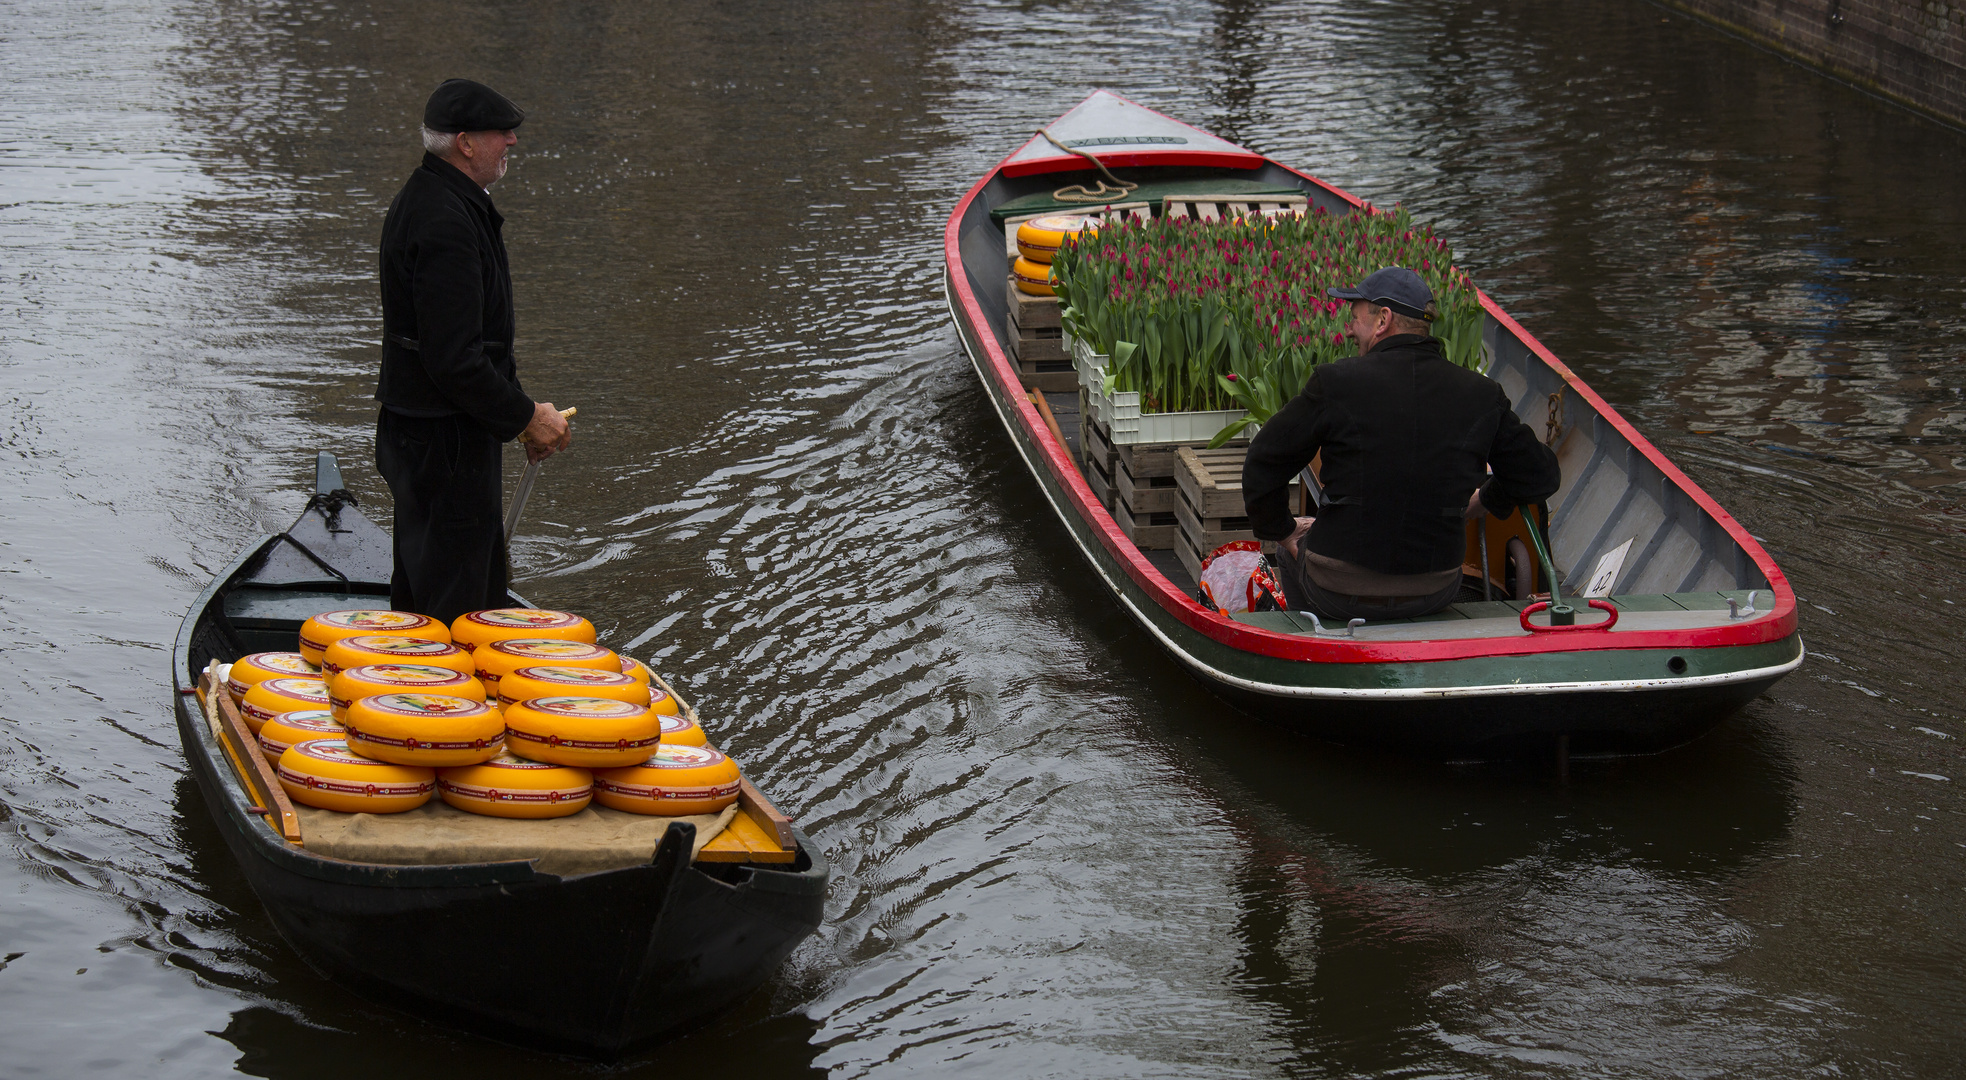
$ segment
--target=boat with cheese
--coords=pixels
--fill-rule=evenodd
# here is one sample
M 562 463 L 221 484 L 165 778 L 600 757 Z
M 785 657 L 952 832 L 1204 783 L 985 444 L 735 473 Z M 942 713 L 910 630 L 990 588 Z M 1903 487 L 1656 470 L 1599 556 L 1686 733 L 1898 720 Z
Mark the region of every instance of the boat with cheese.
M 388 606 L 390 539 L 347 500 L 335 460 L 324 452 L 317 463 L 317 495 L 287 532 L 253 539 L 197 599 L 184 620 L 172 656 L 177 724 L 190 769 L 227 845 L 283 937 L 315 969 L 366 998 L 509 1043 L 609 1060 L 702 1023 L 754 991 L 821 922 L 830 864 L 808 838 L 745 780 L 737 803 L 717 815 L 678 819 L 616 813 L 605 836 L 577 819 L 515 820 L 465 814 L 436 799 L 402 816 L 336 814 L 291 803 L 217 676 L 230 662 L 254 653 L 293 649 L 302 623 L 323 611 Z M 653 686 L 680 702 L 673 688 L 652 672 Z M 696 712 L 682 702 L 681 717 L 697 725 Z
M 1633 753 L 1668 749 L 1710 729 L 1801 663 L 1794 593 L 1778 567 L 1748 532 L 1486 294 L 1480 295 L 1487 374 L 1505 387 L 1516 410 L 1557 451 L 1562 488 L 1538 512 L 1556 573 L 1556 595 L 1521 514 L 1469 529 L 1467 564 L 1490 596 L 1425 617 L 1333 628 L 1297 611 L 1226 614 L 1197 596 L 1195 555 L 1147 543 L 1145 534 L 1177 520 L 1201 555 L 1237 509 L 1203 521 L 1199 499 L 1240 506 L 1238 463 L 1209 470 L 1209 454 L 1144 444 L 1119 425 L 1089 422 L 1085 372 L 1074 370 L 1041 303 L 1012 284 L 1017 222 L 1063 213 L 1217 216 L 1311 210 L 1342 216 L 1366 209 L 1359 199 L 1310 175 L 1100 89 L 1001 160 L 953 208 L 944 233 L 946 300 L 961 344 L 996 413 L 1078 552 L 1128 613 L 1185 667 L 1235 705 L 1325 739 L 1448 758 L 1515 756 L 1528 752 Z M 1155 490 L 1113 460 L 1164 473 L 1147 462 L 1177 457 L 1178 484 L 1158 476 Z M 1173 512 L 1159 525 L 1142 509 L 1150 499 Z M 1315 471 L 1302 477 L 1309 502 L 1318 498 Z

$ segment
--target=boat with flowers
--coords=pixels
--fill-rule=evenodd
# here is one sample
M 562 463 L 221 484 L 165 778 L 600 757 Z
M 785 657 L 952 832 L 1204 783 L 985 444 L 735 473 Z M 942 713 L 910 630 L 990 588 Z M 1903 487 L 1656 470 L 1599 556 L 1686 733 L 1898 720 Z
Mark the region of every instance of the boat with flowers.
M 1232 704 L 1324 739 L 1446 758 L 1658 752 L 1704 733 L 1802 663 L 1794 593 L 1778 567 L 1747 531 L 1453 264 L 1449 246 L 1400 210 L 1384 212 L 1317 178 L 1101 89 L 1005 156 L 958 201 L 945 226 L 946 297 L 959 340 L 1001 422 L 1077 550 L 1120 605 L 1180 663 Z M 1240 522 L 1238 440 L 1299 390 L 1313 365 L 1350 354 L 1322 288 L 1385 265 L 1422 265 L 1442 308 L 1434 327 L 1450 358 L 1493 377 L 1559 457 L 1563 486 L 1540 508 L 1469 525 L 1463 599 L 1433 616 L 1335 627 L 1303 612 L 1224 602 L 1199 585 Z M 1303 510 L 1314 513 L 1321 495 L 1315 462 L 1301 478 Z

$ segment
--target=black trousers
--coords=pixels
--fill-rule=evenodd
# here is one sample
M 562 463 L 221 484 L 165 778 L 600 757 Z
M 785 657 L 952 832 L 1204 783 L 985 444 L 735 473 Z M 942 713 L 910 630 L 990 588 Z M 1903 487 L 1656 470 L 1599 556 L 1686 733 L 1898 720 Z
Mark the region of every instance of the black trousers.
M 376 464 L 394 497 L 394 562 L 391 583 L 391 606 L 450 623 L 465 612 L 508 605 L 507 559 L 503 535 L 501 443 L 479 423 L 463 415 L 435 418 L 408 417 L 383 408 L 376 424 Z
M 1300 560 L 1292 560 L 1280 550 L 1276 556 L 1286 601 L 1294 610 L 1309 611 L 1324 619 L 1342 623 L 1354 618 L 1362 618 L 1370 622 L 1416 617 L 1440 611 L 1455 601 L 1461 587 L 1459 579 L 1432 596 L 1394 602 L 1382 599 L 1344 595 L 1325 589 L 1314 580 L 1302 559 L 1300 547 Z

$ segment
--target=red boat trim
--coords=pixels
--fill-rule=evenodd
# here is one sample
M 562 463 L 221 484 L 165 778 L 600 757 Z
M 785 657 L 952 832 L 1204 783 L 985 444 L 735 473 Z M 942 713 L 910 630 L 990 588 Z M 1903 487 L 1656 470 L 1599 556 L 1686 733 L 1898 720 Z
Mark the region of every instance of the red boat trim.
M 1337 641 L 1265 630 L 1235 622 L 1210 610 L 1177 589 L 1124 536 L 1109 513 L 1097 503 L 1065 446 L 1055 442 L 1022 388 L 1017 369 L 1004 354 L 970 285 L 960 250 L 960 226 L 968 209 L 991 180 L 1005 171 L 1013 150 L 965 194 L 949 216 L 944 239 L 947 279 L 1006 403 L 1079 515 L 1131 580 L 1180 622 L 1222 645 L 1256 655 L 1316 663 L 1387 663 L 1448 661 L 1483 657 L 1616 649 L 1713 648 L 1783 640 L 1796 631 L 1796 603 L 1785 577 L 1747 532 L 1545 347 L 1481 292 L 1483 307 L 1530 348 L 1683 491 L 1687 493 L 1746 550 L 1770 583 L 1777 604 L 1771 614 L 1736 625 L 1687 630 L 1624 631 L 1582 642 L 1556 635 L 1427 642 L 1373 642 Z M 1140 151 L 1132 165 L 1185 165 L 1180 152 Z M 1359 208 L 1367 204 L 1353 195 L 1284 164 L 1270 161 Z
M 1221 151 L 1160 151 L 1142 150 L 1123 153 L 1097 155 L 1100 162 L 1110 168 L 1117 167 L 1180 165 L 1222 167 L 1250 170 L 1261 168 L 1267 160 L 1253 153 L 1233 153 Z M 1012 177 L 1088 169 L 1085 159 L 1072 155 L 1058 155 L 1052 157 L 1033 159 L 1002 167 L 1002 175 Z

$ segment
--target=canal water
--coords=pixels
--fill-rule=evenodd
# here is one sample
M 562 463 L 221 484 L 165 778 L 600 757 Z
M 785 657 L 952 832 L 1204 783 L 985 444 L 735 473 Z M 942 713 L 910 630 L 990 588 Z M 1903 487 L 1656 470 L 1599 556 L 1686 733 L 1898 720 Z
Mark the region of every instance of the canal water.
M 1956 1074 L 1966 1042 L 1966 820 L 1961 613 L 1966 602 L 1966 138 L 1637 0 L 947 3 L 461 4 L 440 0 L 0 0 L 0 957 L 0 1075 L 274 1076 L 904 1076 L 1932 1076 Z M 941 224 L 976 176 L 1095 86 L 1106 86 L 1440 225 L 1484 286 L 1767 544 L 1799 590 L 1808 663 L 1706 739 L 1657 758 L 1578 764 L 1567 787 L 1539 768 L 1423 765 L 1310 743 L 1245 718 L 1209 696 L 1106 598 L 1041 500 L 961 358 L 939 293 Z M 610 1069 L 503 1048 L 372 1007 L 318 978 L 283 945 L 224 850 L 182 762 L 171 717 L 167 650 L 191 598 L 251 535 L 285 527 L 307 499 L 315 450 L 337 451 L 365 508 L 387 519 L 368 449 L 378 337 L 374 246 L 386 202 L 416 161 L 415 122 L 428 89 L 451 74 L 488 80 L 530 110 L 511 172 L 497 188 L 516 273 L 522 374 L 536 396 L 581 407 L 575 449 L 547 467 L 515 556 L 526 595 L 583 613 L 692 693 L 720 739 L 809 831 L 837 868 L 824 926 L 762 991 L 710 1028 Z M 483 947 L 509 953 L 515 995 L 553 926 L 486 927 Z

